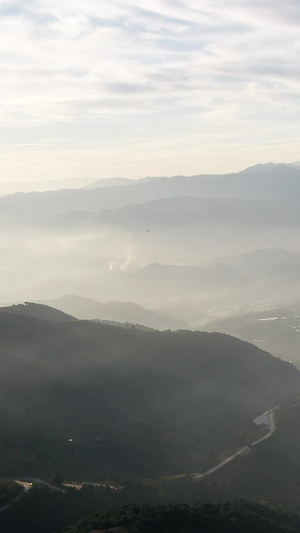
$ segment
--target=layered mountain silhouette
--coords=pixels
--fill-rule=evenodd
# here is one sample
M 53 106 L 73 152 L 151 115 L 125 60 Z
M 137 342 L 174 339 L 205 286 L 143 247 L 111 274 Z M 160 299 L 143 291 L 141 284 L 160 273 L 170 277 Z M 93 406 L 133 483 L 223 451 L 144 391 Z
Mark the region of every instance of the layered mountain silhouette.
M 188 329 L 188 325 L 185 322 L 167 315 L 147 309 L 142 306 L 132 302 L 121 302 L 115 301 L 104 303 L 88 298 L 81 297 L 74 295 L 67 295 L 56 299 L 46 302 L 51 309 L 53 307 L 62 311 L 65 313 L 69 313 L 75 316 L 79 319 L 98 319 L 104 321 L 113 321 L 123 323 L 128 323 L 144 325 L 156 329 Z
M 106 209 L 112 209 L 164 199 L 183 196 L 197 198 L 216 198 L 231 199 L 238 198 L 246 200 L 265 199 L 281 201 L 282 199 L 286 201 L 294 199 L 300 194 L 300 168 L 288 165 L 275 165 L 270 170 L 261 172 L 256 170 L 234 174 L 218 175 L 200 175 L 188 177 L 180 176 L 137 181 L 130 187 L 121 185 L 88 189 L 67 189 L 55 191 L 24 193 L 18 193 L 0 198 L 1 212 L 47 214 L 56 214 L 74 211 L 82 211 L 91 212 Z

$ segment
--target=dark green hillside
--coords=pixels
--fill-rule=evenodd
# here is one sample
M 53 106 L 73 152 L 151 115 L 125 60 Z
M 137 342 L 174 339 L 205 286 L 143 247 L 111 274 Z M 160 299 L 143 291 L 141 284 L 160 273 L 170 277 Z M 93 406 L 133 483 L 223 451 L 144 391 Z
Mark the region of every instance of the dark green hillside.
M 166 533 L 227 532 L 237 533 L 241 531 L 252 533 L 294 532 L 299 531 L 300 516 L 259 503 L 241 500 L 221 503 L 206 503 L 210 498 L 198 498 L 197 503 L 182 503 L 183 501 L 196 500 L 182 491 L 181 499 L 171 490 L 165 495 L 162 482 L 156 486 L 157 491 L 146 485 L 135 483 L 121 491 L 112 490 L 107 487 L 97 487 L 85 485 L 79 490 L 68 488 L 63 492 L 36 485 L 26 493 L 20 493 L 10 501 L 10 505 L 0 514 L 0 533 L 31 533 L 32 531 L 40 533 L 90 533 L 96 531 L 120 531 L 112 528 L 121 528 L 130 533 Z M 3 487 L 7 495 L 13 496 L 11 486 L 15 484 L 4 481 L 8 487 Z
M 9 306 L 4 307 L 0 307 L 0 312 L 5 313 L 10 313 L 23 315 L 30 316 L 46 320 L 57 321 L 64 321 L 76 320 L 76 318 L 58 309 L 46 305 L 29 302 L 24 302 L 24 304 L 20 304 Z
M 200 532 L 211 533 L 236 533 L 240 532 L 247 533 L 263 533 L 298 532 L 300 528 L 300 516 L 290 514 L 278 509 L 273 509 L 264 505 L 243 501 L 234 501 L 221 504 L 207 504 L 192 506 L 185 505 L 151 506 L 141 506 L 131 505 L 118 508 L 113 508 L 103 513 L 98 513 L 81 521 L 78 525 L 68 528 L 67 533 L 84 533 L 113 531 L 123 533 L 196 533 Z
M 249 344 L 225 335 L 185 331 L 163 332 L 121 328 L 85 321 L 51 322 L 27 316 L 0 313 L 0 476 L 57 474 L 86 479 L 95 479 L 109 472 L 150 476 L 191 471 L 207 454 L 212 446 L 229 436 L 248 420 L 264 411 L 292 398 L 300 391 L 300 375 L 294 367 Z

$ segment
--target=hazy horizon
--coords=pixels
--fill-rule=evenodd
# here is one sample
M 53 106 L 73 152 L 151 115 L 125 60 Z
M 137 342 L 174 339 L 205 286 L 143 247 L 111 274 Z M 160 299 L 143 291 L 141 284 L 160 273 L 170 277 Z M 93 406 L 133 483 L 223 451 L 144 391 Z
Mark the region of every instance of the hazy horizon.
M 0 385 L 0 533 L 111 531 L 196 531 L 222 529 L 240 531 L 300 531 L 300 432 L 300 145 L 299 100 L 300 0 L 172 0 L 153 0 L 148 6 L 141 0 L 0 0 Z M 186 504 L 206 501 L 203 523 L 190 520 L 202 507 L 171 507 L 169 502 Z M 126 505 L 123 519 L 117 518 L 121 504 Z M 98 512 L 112 506 L 102 521 Z M 284 515 L 283 506 L 299 513 Z M 191 527 L 180 526 L 185 514 Z M 157 529 L 150 515 L 158 513 Z
M 218 1 L 201 0 L 197 5 L 191 0 L 173 3 L 157 0 L 147 10 L 141 1 L 65 2 L 38 0 L 25 4 L 20 0 L 0 1 L 0 28 L 2 39 L 0 62 L 2 77 L 0 142 L 2 154 L 0 165 L 1 181 L 19 181 L 80 178 L 84 176 L 106 177 L 121 176 L 135 177 L 162 175 L 235 172 L 258 162 L 299 160 L 299 125 L 295 118 L 299 109 L 299 80 L 298 69 L 300 5 L 293 0 L 283 3 L 266 0 L 262 2 L 246 0 L 241 4 L 231 0 L 224 6 Z
M 212 319 L 277 307 L 290 307 L 300 286 L 298 271 L 300 265 L 299 240 L 300 217 L 297 200 L 300 194 L 300 168 L 298 164 L 258 164 L 251 168 L 245 169 L 237 174 L 182 176 L 129 181 L 118 179 L 101 183 L 87 179 L 75 181 L 79 187 L 62 189 L 5 196 L 0 197 L 1 224 L 4 230 L 0 249 L 1 265 L 0 301 L 2 305 L 27 301 L 47 302 L 71 295 L 96 300 L 101 306 L 96 307 L 96 318 L 127 322 L 131 321 L 162 328 L 169 323 L 171 327 L 198 328 Z M 104 305 L 109 302 L 130 302 L 126 308 L 116 304 L 113 310 Z M 80 316 L 84 317 L 84 302 L 79 299 L 76 304 Z M 87 316 L 91 317 L 93 312 L 86 303 Z M 71 315 L 76 314 L 71 305 L 67 310 Z
M 199 175 L 223 175 L 239 173 L 262 167 L 258 170 L 265 172 L 269 166 L 278 165 L 300 167 L 300 161 L 279 161 L 275 163 L 272 161 L 267 161 L 263 162 L 259 161 L 249 166 L 243 166 L 235 170 L 230 170 L 222 172 L 213 171 L 207 172 L 202 169 L 192 174 L 182 174 L 178 173 L 166 175 L 159 174 L 151 176 L 147 175 L 134 176 L 126 175 L 119 176 L 113 175 L 109 176 L 105 175 L 86 176 L 62 178 L 60 179 L 54 176 L 50 179 L 45 179 L 33 180 L 29 177 L 22 180 L 10 181 L 0 180 L 0 196 L 12 194 L 19 192 L 44 192 L 54 190 L 73 188 L 77 189 L 92 186 L 98 182 L 102 182 L 104 186 L 111 186 L 115 185 L 115 180 L 119 180 L 121 185 L 121 180 L 133 182 L 137 182 L 149 179 L 164 178 L 166 179 L 178 176 L 182 176 L 187 178 Z

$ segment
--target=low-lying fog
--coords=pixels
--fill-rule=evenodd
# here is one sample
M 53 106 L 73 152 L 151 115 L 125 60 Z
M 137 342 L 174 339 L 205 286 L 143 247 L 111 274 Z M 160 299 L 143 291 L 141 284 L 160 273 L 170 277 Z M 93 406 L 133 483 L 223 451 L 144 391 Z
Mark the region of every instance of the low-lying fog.
M 4 304 L 25 301 L 44 301 L 57 299 L 65 295 L 76 295 L 104 302 L 113 301 L 133 302 L 181 320 L 186 327 L 197 328 L 214 318 L 277 306 L 288 306 L 300 286 L 298 243 L 300 224 L 298 203 L 300 168 L 276 165 L 267 170 L 257 169 L 235 175 L 164 178 L 135 182 L 129 186 L 126 180 L 120 180 L 109 188 L 109 180 L 101 187 L 96 183 L 84 188 L 36 193 L 20 193 L 0 198 L 2 233 L 0 252 L 0 301 Z

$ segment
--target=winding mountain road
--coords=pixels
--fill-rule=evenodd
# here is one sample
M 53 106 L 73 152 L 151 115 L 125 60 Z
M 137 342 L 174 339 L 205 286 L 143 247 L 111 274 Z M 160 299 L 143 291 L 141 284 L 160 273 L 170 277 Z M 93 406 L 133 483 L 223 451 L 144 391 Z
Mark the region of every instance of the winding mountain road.
M 263 441 L 267 439 L 273 434 L 276 429 L 275 421 L 274 419 L 274 415 L 275 411 L 280 407 L 278 406 L 258 417 L 256 417 L 253 421 L 254 423 L 258 425 L 265 424 L 269 426 L 269 431 L 266 435 L 259 439 L 251 443 L 251 446 L 255 446 Z
M 238 451 L 221 462 L 214 467 L 203 473 L 198 473 L 192 474 L 193 479 L 198 479 L 206 476 L 211 474 L 220 469 L 230 462 L 236 457 L 245 453 L 248 453 L 250 448 L 255 446 L 269 438 L 270 438 L 276 429 L 274 417 L 275 411 L 281 406 L 277 406 L 272 409 L 260 415 L 253 420 L 254 423 L 258 425 L 267 425 L 269 428 L 269 432 L 261 438 L 253 442 L 247 446 L 245 446 L 238 450 Z
M 258 425 L 267 425 L 269 429 L 268 433 L 259 439 L 253 442 L 248 446 L 244 446 L 232 455 L 227 458 L 218 464 L 214 467 L 203 473 L 195 473 L 190 476 L 194 479 L 199 479 L 203 477 L 207 476 L 215 472 L 223 467 L 234 459 L 238 456 L 249 452 L 250 447 L 254 447 L 267 439 L 272 436 L 272 435 L 276 429 L 276 426 L 274 418 L 274 412 L 281 406 L 276 406 L 276 407 L 260 415 L 253 420 L 254 423 Z M 25 480 L 16 482 L 22 484 L 25 492 L 27 491 L 33 483 L 45 485 L 49 488 L 59 491 L 64 492 L 64 490 L 48 483 L 38 478 L 26 478 Z M 0 513 L 5 510 L 10 506 L 13 501 L 16 501 L 21 497 L 19 496 L 0 508 Z

